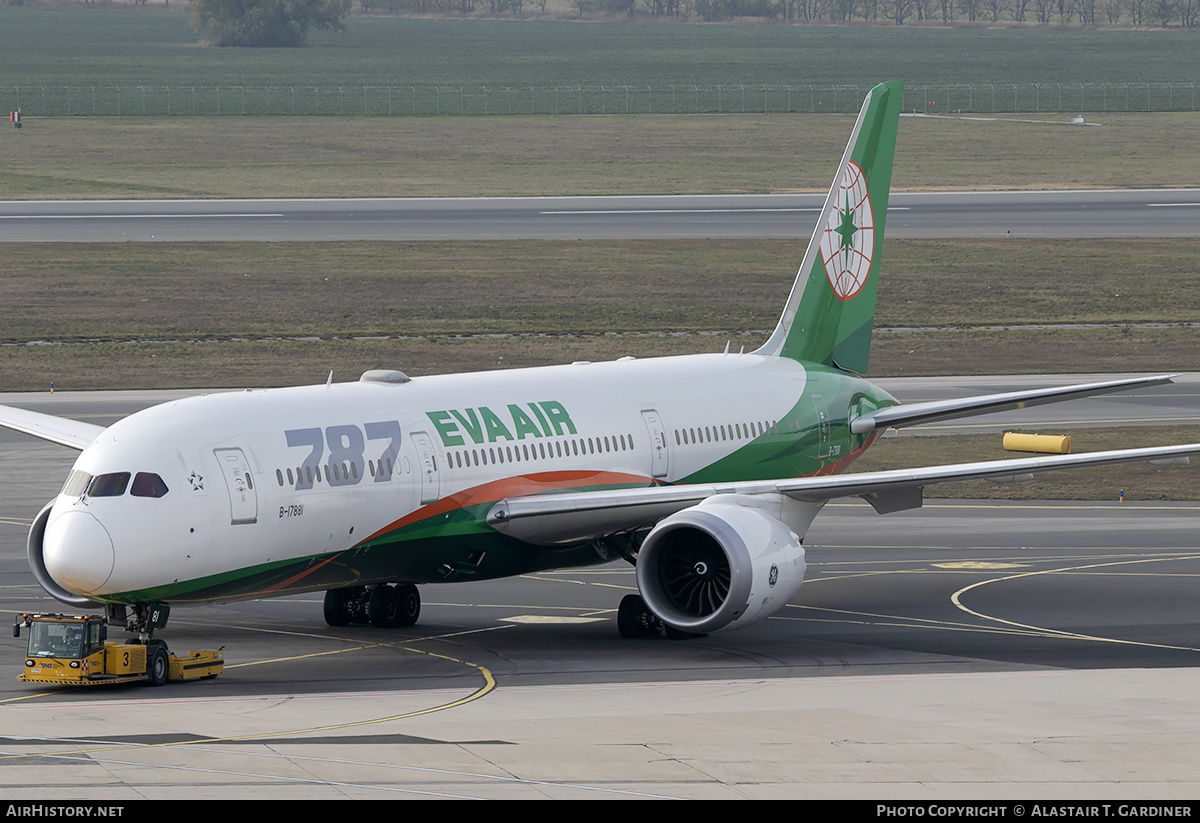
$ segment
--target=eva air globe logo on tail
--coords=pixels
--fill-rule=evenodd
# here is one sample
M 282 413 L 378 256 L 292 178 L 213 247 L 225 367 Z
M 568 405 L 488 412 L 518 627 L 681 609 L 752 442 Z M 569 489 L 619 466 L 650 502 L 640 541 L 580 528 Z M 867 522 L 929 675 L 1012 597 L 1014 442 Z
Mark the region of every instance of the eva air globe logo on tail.
M 820 251 L 829 282 L 839 300 L 848 301 L 858 294 L 866 283 L 870 272 L 875 243 L 873 215 L 865 177 L 860 167 L 850 160 L 837 192 L 834 209 L 821 240 Z

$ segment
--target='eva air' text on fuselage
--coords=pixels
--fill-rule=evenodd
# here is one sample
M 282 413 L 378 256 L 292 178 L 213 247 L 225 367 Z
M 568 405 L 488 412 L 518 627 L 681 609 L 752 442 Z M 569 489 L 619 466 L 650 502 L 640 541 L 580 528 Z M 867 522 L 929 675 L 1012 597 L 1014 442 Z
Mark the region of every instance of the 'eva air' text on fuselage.
M 537 438 L 577 434 L 577 428 L 562 403 L 554 400 L 523 404 L 508 404 L 500 415 L 487 406 L 426 412 L 446 447 L 465 445 L 464 435 L 476 444 L 501 440 L 517 441 L 532 437 Z

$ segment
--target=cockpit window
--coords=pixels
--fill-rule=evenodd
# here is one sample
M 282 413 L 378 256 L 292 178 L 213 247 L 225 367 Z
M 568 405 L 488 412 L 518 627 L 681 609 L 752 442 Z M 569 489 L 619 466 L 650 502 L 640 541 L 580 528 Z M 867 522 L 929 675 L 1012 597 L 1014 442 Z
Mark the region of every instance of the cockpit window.
M 92 479 L 92 475 L 86 472 L 79 470 L 73 470 L 70 474 L 61 492 L 62 495 L 76 498 L 82 496 Z
M 135 475 L 131 489 L 131 495 L 138 497 L 161 498 L 168 492 L 168 488 L 160 476 L 154 473 L 140 472 Z
M 130 480 L 130 472 L 119 472 L 99 475 L 94 478 L 87 489 L 87 496 L 95 498 L 102 497 L 114 497 L 123 495 Z

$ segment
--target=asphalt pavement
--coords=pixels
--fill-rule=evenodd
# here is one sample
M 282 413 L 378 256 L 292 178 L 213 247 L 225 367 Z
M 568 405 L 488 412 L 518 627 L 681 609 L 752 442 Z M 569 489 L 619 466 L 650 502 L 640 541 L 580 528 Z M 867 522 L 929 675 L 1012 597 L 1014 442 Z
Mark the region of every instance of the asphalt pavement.
M 0 201 L 0 242 L 32 242 L 380 240 L 775 238 L 808 237 L 824 200 L 824 194 L 773 194 L 769 195 L 730 195 L 565 197 L 78 201 Z M 889 203 L 886 231 L 890 238 L 1014 237 L 1194 237 L 1200 225 L 1200 189 L 1169 189 L 1155 190 L 893 192 Z

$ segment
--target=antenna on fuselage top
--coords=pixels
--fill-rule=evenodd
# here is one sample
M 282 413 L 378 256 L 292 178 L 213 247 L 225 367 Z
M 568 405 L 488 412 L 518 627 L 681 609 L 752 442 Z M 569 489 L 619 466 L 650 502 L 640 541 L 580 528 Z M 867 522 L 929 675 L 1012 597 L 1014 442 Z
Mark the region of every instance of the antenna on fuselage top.
M 330 370 L 326 381 L 325 386 L 328 387 L 332 384 L 333 370 Z

